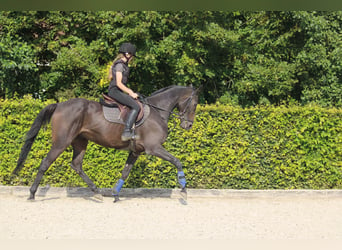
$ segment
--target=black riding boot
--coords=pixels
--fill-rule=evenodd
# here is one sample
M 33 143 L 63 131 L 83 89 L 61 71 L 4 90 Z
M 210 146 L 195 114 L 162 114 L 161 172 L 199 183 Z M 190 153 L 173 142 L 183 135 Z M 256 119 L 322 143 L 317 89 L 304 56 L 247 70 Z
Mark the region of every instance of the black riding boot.
M 131 110 L 129 114 L 125 124 L 125 128 L 122 134 L 121 139 L 123 141 L 127 141 L 133 139 L 134 133 L 132 131 L 132 127 L 134 123 L 136 120 L 138 113 L 136 110 Z

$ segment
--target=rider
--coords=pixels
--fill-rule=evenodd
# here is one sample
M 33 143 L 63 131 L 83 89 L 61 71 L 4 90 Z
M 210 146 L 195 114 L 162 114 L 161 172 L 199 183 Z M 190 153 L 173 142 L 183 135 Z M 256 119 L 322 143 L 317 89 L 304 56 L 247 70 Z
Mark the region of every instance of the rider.
M 108 95 L 116 100 L 121 103 L 131 108 L 131 110 L 125 123 L 125 127 L 121 137 L 121 141 L 127 141 L 133 138 L 134 135 L 132 131 L 132 127 L 140 111 L 140 107 L 134 99 L 138 99 L 138 94 L 129 88 L 127 86 L 128 79 L 129 75 L 129 71 L 128 63 L 132 61 L 133 57 L 136 56 L 136 48 L 133 44 L 129 43 L 123 43 L 119 49 L 119 53 L 112 65 L 110 69 L 109 76 L 111 81 L 108 90 Z

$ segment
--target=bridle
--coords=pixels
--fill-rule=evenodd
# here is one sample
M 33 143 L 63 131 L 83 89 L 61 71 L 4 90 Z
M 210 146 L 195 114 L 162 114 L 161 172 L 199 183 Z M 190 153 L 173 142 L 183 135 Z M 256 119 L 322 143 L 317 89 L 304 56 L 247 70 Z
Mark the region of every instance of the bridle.
M 178 118 L 182 121 L 192 122 L 188 120 L 186 120 L 184 116 L 188 109 L 192 101 L 195 91 L 193 89 L 192 92 L 191 96 L 187 98 L 187 99 L 182 102 L 182 103 L 187 102 L 185 107 L 181 113 L 180 111 L 177 115 L 177 119 Z
M 145 96 L 141 95 L 140 96 L 144 97 L 141 99 L 140 100 L 145 104 L 151 107 L 160 111 L 167 112 L 172 116 L 178 119 L 180 119 L 181 123 L 183 121 L 192 122 L 192 121 L 185 119 L 185 115 L 190 106 L 191 103 L 194 96 L 195 91 L 193 90 L 192 89 L 192 94 L 188 98 L 181 102 L 181 104 L 185 102 L 187 102 L 185 107 L 182 112 L 175 112 L 164 109 L 154 105 L 148 102 L 147 101 Z

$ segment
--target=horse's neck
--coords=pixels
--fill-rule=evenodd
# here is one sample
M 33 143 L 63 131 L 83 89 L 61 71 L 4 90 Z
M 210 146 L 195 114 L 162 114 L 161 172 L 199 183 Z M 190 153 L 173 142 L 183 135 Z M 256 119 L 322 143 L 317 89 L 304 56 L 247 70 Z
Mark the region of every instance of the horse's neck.
M 152 96 L 148 98 L 148 102 L 157 107 L 161 110 L 164 110 L 160 112 L 161 116 L 165 119 L 168 119 L 172 110 L 174 109 L 178 101 L 179 95 L 179 91 L 173 90 L 168 90 L 170 91 L 165 91 L 165 93 L 162 93 L 155 96 Z

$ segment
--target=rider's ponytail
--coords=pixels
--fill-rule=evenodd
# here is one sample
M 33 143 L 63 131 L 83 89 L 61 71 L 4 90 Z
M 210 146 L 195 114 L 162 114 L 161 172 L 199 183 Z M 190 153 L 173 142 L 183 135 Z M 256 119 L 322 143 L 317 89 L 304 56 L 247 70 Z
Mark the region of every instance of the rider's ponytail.
M 114 60 L 109 70 L 108 74 L 108 78 L 110 81 L 113 80 L 113 76 L 112 69 L 115 62 L 120 59 L 124 57 L 123 54 L 120 53 Z
M 109 70 L 108 77 L 108 78 L 110 81 L 114 79 L 113 78 L 112 69 L 113 65 L 111 65 Z

